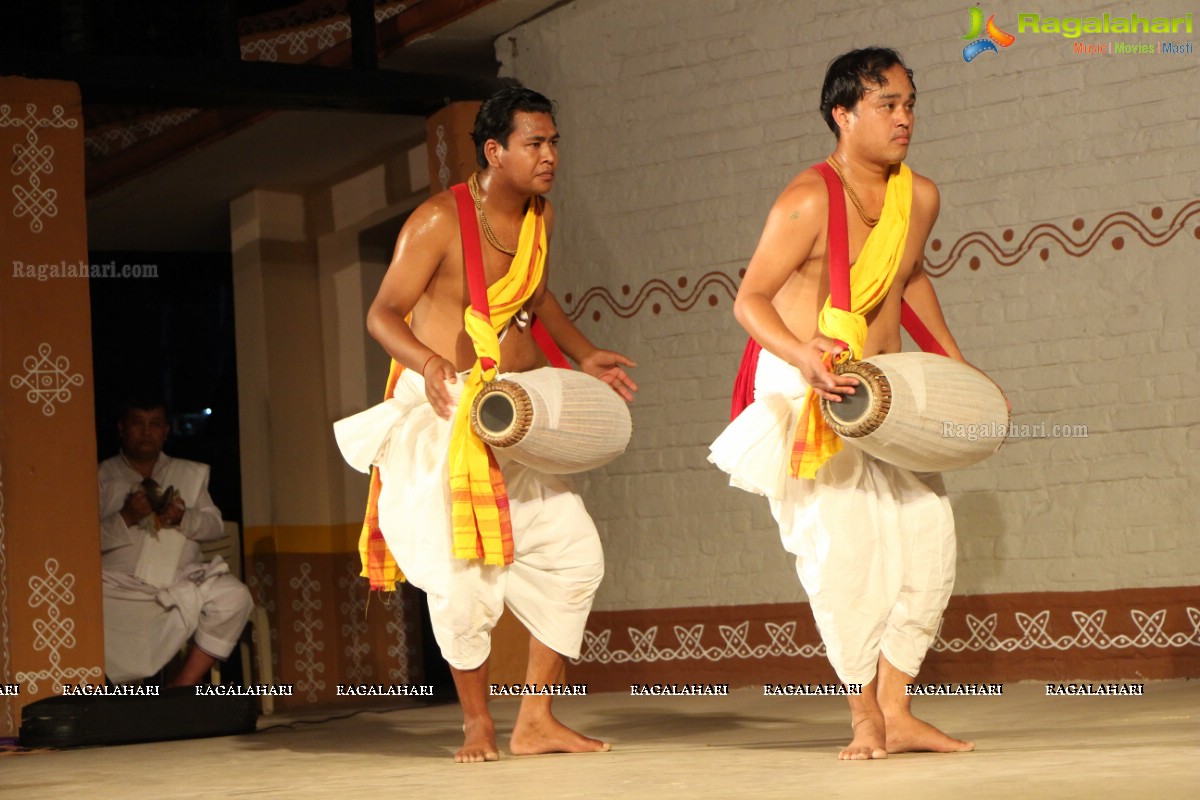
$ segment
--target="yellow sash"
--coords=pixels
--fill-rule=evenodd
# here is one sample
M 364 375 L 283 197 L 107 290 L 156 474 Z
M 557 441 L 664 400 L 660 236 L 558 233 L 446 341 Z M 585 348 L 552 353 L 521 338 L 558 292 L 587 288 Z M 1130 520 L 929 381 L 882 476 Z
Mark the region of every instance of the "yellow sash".
M 833 308 L 828 297 L 817 319 L 820 335 L 845 342 L 849 349 L 838 356 L 837 362 L 862 358 L 868 328 L 865 316 L 886 297 L 901 263 L 909 228 L 912 199 L 912 172 L 905 164 L 893 167 L 888 179 L 884 203 L 880 219 L 866 241 L 858 258 L 850 272 L 850 311 Z M 819 397 L 809 388 L 796 429 L 789 470 L 792 477 L 813 478 L 824 463 L 841 449 L 842 442 L 827 425 L 820 411 Z M 826 367 L 832 366 L 833 358 L 826 356 Z
M 518 247 L 508 274 L 487 290 L 491 325 L 469 305 L 464 315 L 464 325 L 476 348 L 477 360 L 468 378 L 453 423 L 451 443 L 451 486 L 453 502 L 454 554 L 461 558 L 485 557 L 485 563 L 512 563 L 512 540 L 504 482 L 489 451 L 472 431 L 467 421 L 470 405 L 485 381 L 493 379 L 499 368 L 499 334 L 515 312 L 523 305 L 541 280 L 547 249 L 546 235 L 542 221 L 543 202 L 537 197 L 528 210 L 521 230 Z M 381 484 L 378 468 L 373 466 L 367 508 L 359 541 L 361 576 L 368 578 L 372 590 L 395 591 L 397 582 L 405 579 L 387 546 L 379 526 L 378 506 Z M 385 400 L 393 396 L 403 366 L 392 360 L 384 396 Z M 487 356 L 495 365 L 484 372 L 480 359 Z M 474 224 L 474 218 L 463 224 Z
M 498 374 L 500 363 L 500 334 L 513 316 L 532 295 L 542 278 L 547 250 L 547 239 L 542 219 L 543 201 L 534 197 L 522 225 L 517 250 L 508 273 L 486 290 L 490 319 L 471 305 L 464 312 L 464 327 L 472 341 L 477 358 L 466 380 L 453 420 L 449 457 L 454 556 L 463 559 L 483 558 L 485 564 L 504 565 L 513 563 L 513 545 L 507 495 L 499 468 L 491 451 L 473 432 L 468 421 L 472 403 L 484 385 Z

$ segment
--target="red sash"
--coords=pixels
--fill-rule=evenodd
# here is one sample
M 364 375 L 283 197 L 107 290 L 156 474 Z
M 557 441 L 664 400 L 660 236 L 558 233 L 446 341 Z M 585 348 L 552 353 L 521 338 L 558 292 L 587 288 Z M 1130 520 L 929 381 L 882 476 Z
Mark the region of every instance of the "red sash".
M 830 258 L 830 284 L 831 306 L 849 311 L 850 301 L 847 216 L 842 184 L 831 166 L 825 161 L 812 167 L 821 174 L 826 184 L 829 196 L 827 246 Z M 731 405 L 731 422 L 753 401 L 754 384 L 759 354 L 762 348 L 752 337 L 747 342 L 735 381 Z M 907 302 L 901 299 L 901 324 L 921 350 L 945 356 L 947 354 Z
M 487 285 L 484 272 L 481 246 L 476 225 L 477 219 L 475 207 L 467 186 L 464 182 L 451 187 L 457 201 L 464 260 L 471 303 L 475 310 L 491 318 L 487 300 Z M 571 365 L 539 319 L 535 317 L 531 329 L 531 337 L 552 366 L 558 368 L 571 369 Z

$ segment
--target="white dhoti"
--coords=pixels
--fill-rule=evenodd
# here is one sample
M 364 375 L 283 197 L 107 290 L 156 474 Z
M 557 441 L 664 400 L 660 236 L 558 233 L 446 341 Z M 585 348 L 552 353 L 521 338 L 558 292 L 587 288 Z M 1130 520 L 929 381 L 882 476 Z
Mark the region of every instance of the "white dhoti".
M 767 496 L 786 550 L 796 556 L 797 573 L 810 601 L 831 664 L 844 683 L 865 684 L 874 679 L 880 651 L 896 668 L 915 677 L 936 632 L 953 586 L 955 567 L 954 518 L 939 474 L 916 475 L 846 446 L 819 470 L 814 480 L 788 477 L 791 444 L 807 386 L 798 370 L 765 350 L 760 353 L 755 380 L 755 399 L 712 445 L 710 460 L 731 475 L 731 485 Z
M 452 422 L 439 418 L 426 400 L 423 378 L 406 369 L 399 378 L 393 399 L 337 423 L 334 431 L 347 462 L 365 472 L 373 463 L 379 467 L 382 486 L 378 506 L 381 531 L 392 554 L 408 581 L 427 593 L 432 628 L 444 658 L 456 669 L 470 670 L 485 662 L 490 652 L 490 633 L 507 605 L 538 640 L 565 657 L 578 658 L 587 617 L 604 571 L 603 553 L 594 523 L 565 477 L 541 473 L 497 455 L 506 484 L 514 544 L 514 562 L 508 566 L 483 565 L 482 560 L 463 560 L 453 556 L 448 456 Z
M 103 572 L 103 594 L 105 629 L 105 668 L 107 677 L 114 683 L 125 683 L 154 675 L 175 656 L 189 639 L 211 656 L 223 660 L 231 653 L 252 610 L 253 603 L 247 587 L 231 575 L 225 562 L 219 556 L 207 563 L 195 563 L 182 570 L 174 582 L 163 588 L 154 587 L 128 574 L 107 571 Z

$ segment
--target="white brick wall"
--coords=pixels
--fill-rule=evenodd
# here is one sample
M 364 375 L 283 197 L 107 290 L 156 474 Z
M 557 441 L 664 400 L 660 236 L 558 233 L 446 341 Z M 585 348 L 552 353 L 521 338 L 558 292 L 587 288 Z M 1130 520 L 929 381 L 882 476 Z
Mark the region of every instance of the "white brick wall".
M 826 156 L 834 142 L 816 109 L 825 65 L 845 49 L 881 43 L 898 48 L 915 71 L 920 103 L 910 165 L 939 183 L 944 198 L 930 263 L 944 263 L 954 244 L 971 232 L 983 232 L 1008 254 L 1038 225 L 1048 226 L 1021 260 L 1004 267 L 978 242 L 935 285 L 964 352 L 1009 390 L 1017 423 L 1087 425 L 1088 437 L 1014 441 L 985 465 L 947 476 L 959 523 L 959 593 L 1086 590 L 1195 584 L 1199 576 L 1200 393 L 1196 353 L 1200 338 L 1193 274 L 1200 250 L 1200 206 L 1172 237 L 1171 220 L 1200 195 L 1200 107 L 1194 101 L 1200 56 L 1076 56 L 1065 37 L 1017 32 L 1015 10 L 997 9 L 997 23 L 1018 38 L 1011 48 L 962 62 L 967 13 L 962 3 L 797 3 L 784 0 L 577 0 L 505 35 L 497 49 L 503 71 L 558 100 L 563 141 L 552 285 L 561 296 L 601 286 L 626 307 L 649 279 L 660 278 L 680 297 L 689 297 L 704 275 L 718 270 L 734 277 L 750 258 L 772 199 L 796 171 Z M 609 569 L 596 608 L 617 609 L 794 601 L 803 597 L 762 500 L 731 489 L 705 459 L 708 443 L 721 431 L 744 334 L 732 318 L 729 294 L 714 287 L 681 313 L 658 291 L 628 320 L 593 301 L 579 321 L 589 336 L 640 360 L 634 443 L 626 457 L 581 481 L 609 553 Z M 1064 1 L 1054 8 L 1059 15 L 1121 14 L 1135 8 Z M 1139 12 L 1178 16 L 1195 10 L 1190 3 L 1167 0 Z M 1067 253 L 1116 211 L 1086 256 Z M 1138 238 L 1143 225 L 1156 247 Z

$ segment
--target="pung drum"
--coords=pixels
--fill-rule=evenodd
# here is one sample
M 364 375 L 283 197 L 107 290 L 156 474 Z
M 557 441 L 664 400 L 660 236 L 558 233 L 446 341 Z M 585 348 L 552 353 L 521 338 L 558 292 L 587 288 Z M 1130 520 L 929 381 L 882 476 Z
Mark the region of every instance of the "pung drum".
M 604 465 L 624 452 L 631 437 L 632 421 L 626 403 L 607 383 L 581 372 L 549 367 L 545 367 L 493 381 L 485 385 L 474 401 L 470 413 L 470 424 L 477 435 L 488 445 L 503 452 L 516 461 L 546 473 L 565 474 L 585 471 Z
M 955 359 L 930 353 L 911 352 L 879 355 L 862 361 L 849 361 L 834 367 L 834 373 L 854 375 L 860 380 L 854 395 L 845 395 L 840 403 L 821 400 L 821 411 L 829 426 L 847 443 L 883 461 L 917 472 L 941 471 L 971 466 L 997 451 L 1007 435 L 1010 416 L 1004 396 L 996 384 L 979 371 Z

